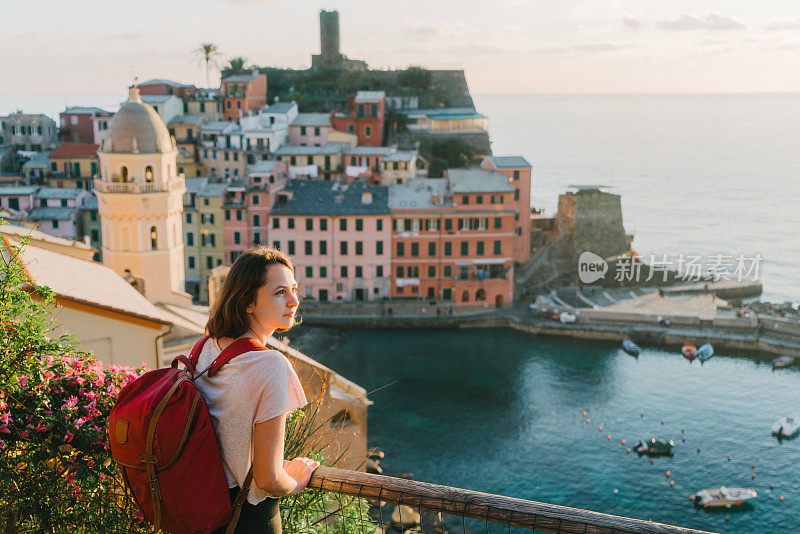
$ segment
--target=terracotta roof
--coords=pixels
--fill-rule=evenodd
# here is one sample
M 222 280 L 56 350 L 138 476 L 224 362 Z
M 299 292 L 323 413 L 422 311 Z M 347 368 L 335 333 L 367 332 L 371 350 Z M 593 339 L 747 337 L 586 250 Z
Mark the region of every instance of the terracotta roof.
M 52 150 L 50 154 L 50 159 L 59 158 L 93 158 L 97 157 L 98 145 L 91 143 L 65 143 Z
M 42 286 L 47 286 L 61 298 L 101 308 L 167 325 L 172 324 L 170 317 L 150 302 L 119 275 L 110 268 L 100 263 L 81 259 L 28 244 L 23 249 L 20 256 L 33 283 Z

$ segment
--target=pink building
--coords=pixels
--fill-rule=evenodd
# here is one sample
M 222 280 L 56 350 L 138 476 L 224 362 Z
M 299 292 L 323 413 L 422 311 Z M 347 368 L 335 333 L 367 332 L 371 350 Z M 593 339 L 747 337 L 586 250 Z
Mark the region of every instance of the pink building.
M 76 188 L 72 189 L 41 187 L 36 193 L 35 198 L 36 206 L 28 213 L 28 218 L 38 222 L 40 231 L 58 237 L 75 240 L 80 240 L 82 236 L 80 212 L 83 201 L 89 197 L 90 193 L 84 190 Z
M 299 113 L 289 127 L 289 144 L 296 146 L 324 146 L 328 141 L 328 134 L 332 129 L 330 113 Z
M 513 196 L 513 206 L 516 211 L 515 220 L 514 262 L 524 263 L 529 259 L 531 247 L 530 237 L 531 231 L 531 176 L 532 168 L 530 164 L 524 157 L 518 156 L 505 157 L 495 156 L 487 156 L 481 164 L 481 168 L 501 173 L 509 178 L 509 182 L 514 189 Z
M 0 209 L 4 209 L 26 213 L 33 209 L 37 204 L 34 198 L 39 187 L 35 186 L 20 186 L 12 185 L 10 186 L 0 186 Z
M 275 201 L 276 194 L 282 190 L 288 179 L 287 167 L 284 162 L 274 161 L 260 161 L 249 168 L 247 181 L 232 182 L 227 186 L 223 207 L 224 211 L 223 234 L 225 263 L 232 264 L 241 252 L 253 246 L 268 243 L 268 223 L 271 207 Z
M 270 243 L 292 256 L 296 269 L 296 275 L 303 297 L 326 301 L 333 300 L 364 301 L 381 299 L 390 295 L 391 222 L 388 205 L 388 187 L 369 184 L 364 179 L 348 184 L 292 179 L 278 195 L 270 216 Z

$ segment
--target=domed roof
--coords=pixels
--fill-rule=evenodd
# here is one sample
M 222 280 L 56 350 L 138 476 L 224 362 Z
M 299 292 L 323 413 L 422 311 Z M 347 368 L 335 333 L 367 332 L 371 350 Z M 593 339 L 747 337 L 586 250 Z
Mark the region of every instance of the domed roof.
M 140 97 L 138 87 L 132 86 L 129 93 L 129 100 L 123 103 L 118 111 L 110 121 L 106 143 L 103 148 L 105 152 L 126 153 L 145 153 L 168 152 L 173 149 L 169 133 L 162 119 L 150 105 L 143 103 Z

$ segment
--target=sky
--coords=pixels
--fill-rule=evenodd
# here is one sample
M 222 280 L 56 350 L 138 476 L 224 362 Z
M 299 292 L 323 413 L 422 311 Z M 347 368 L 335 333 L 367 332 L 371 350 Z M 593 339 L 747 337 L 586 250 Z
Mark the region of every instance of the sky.
M 319 9 L 339 9 L 342 52 L 354 59 L 365 59 L 372 68 L 419 66 L 431 68 L 464 68 L 472 93 L 732 93 L 796 92 L 800 86 L 800 3 L 795 0 L 660 0 L 458 0 L 416 0 L 395 2 L 342 0 L 325 4 L 310 0 L 26 0 L 22 2 L 0 0 L 0 20 L 13 21 L 4 25 L 0 58 L 0 94 L 124 93 L 134 79 L 164 78 L 205 86 L 205 74 L 192 51 L 203 42 L 214 42 L 223 54 L 222 61 L 242 55 L 255 65 L 308 68 L 311 54 L 319 52 Z M 219 72 L 212 72 L 212 85 L 218 84 Z

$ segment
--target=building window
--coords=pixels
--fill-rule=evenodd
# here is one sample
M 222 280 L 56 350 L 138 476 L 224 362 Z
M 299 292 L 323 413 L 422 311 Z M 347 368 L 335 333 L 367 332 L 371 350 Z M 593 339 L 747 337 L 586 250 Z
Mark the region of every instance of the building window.
M 476 291 L 476 301 L 482 302 L 481 301 L 486 301 L 486 296 L 485 291 L 482 287 Z
M 254 232 L 253 237 L 253 243 L 256 245 L 260 245 L 261 240 L 260 239 L 260 232 Z
M 496 255 L 501 255 L 501 241 L 499 240 L 495 240 L 493 244 L 493 254 Z
M 307 231 L 313 231 L 313 219 L 311 218 L 306 218 L 305 226 Z
M 348 124 L 348 133 L 353 133 L 354 131 L 354 125 L 352 124 Z
M 453 227 L 453 220 L 449 218 L 448 218 L 444 220 L 445 231 L 451 231 Z
M 57 220 L 53 220 L 52 223 L 53 228 L 59 228 L 59 221 Z
M 383 241 L 377 241 L 376 244 L 376 255 L 382 255 L 383 253 Z
M 404 278 L 404 267 L 402 266 L 397 266 L 396 269 L 396 277 L 399 278 Z
M 305 269 L 305 274 L 306 278 L 313 278 L 313 267 L 309 266 L 308 265 Z
M 312 241 L 310 240 L 305 240 L 304 243 L 304 250 L 305 254 L 309 256 L 313 254 L 312 247 Z
M 287 219 L 287 228 L 290 229 L 294 229 L 295 227 L 295 223 L 294 218 L 291 217 Z
M 340 231 L 346 231 L 347 229 L 347 220 L 343 218 L 339 220 Z
M 360 266 L 356 266 L 355 269 L 355 278 L 363 278 L 363 268 Z
M 340 255 L 347 255 L 347 242 L 345 241 L 341 241 L 340 244 Z
M 153 167 L 148 165 L 145 170 L 145 178 L 146 182 L 153 182 L 154 178 Z
M 328 220 L 324 218 L 322 219 L 320 219 L 320 231 L 327 231 L 328 225 Z
M 260 196 L 258 195 L 253 195 L 252 198 L 252 204 L 255 205 L 259 205 L 260 203 Z
M 282 249 L 281 248 L 280 245 L 280 241 L 276 241 L 278 240 L 274 241 L 273 241 L 272 247 L 278 250 Z
M 460 266 L 459 269 L 459 279 L 462 280 L 467 280 L 468 278 L 468 266 Z
M 482 195 L 478 195 L 476 198 L 476 203 L 479 204 L 483 204 L 483 199 Z
M 322 278 L 326 278 L 327 276 L 327 267 L 325 266 L 320 266 L 319 269 L 319 277 Z
M 226 221 L 230 221 L 231 219 L 231 213 L 229 209 L 226 209 L 225 212 L 224 216 Z
M 467 256 L 468 254 L 468 242 L 466 241 L 462 241 L 460 247 L 460 252 L 461 256 Z
M 305 136 L 306 134 L 306 126 L 301 126 L 300 129 L 300 134 L 301 136 Z
M 380 265 L 376 267 L 376 277 L 383 277 L 383 266 Z
M 498 217 L 495 217 L 494 220 L 494 228 L 496 229 L 500 229 L 502 226 L 502 218 Z
M 383 220 L 381 219 L 377 219 L 376 223 L 376 227 L 377 231 L 382 231 L 383 227 Z
M 435 266 L 429 266 L 428 269 L 428 277 L 430 278 L 434 278 L 435 276 Z
M 209 200 L 208 198 L 204 198 L 204 204 L 205 206 L 209 206 Z
M 452 243 L 448 241 L 444 243 L 444 255 L 449 258 L 452 254 Z
M 92 242 L 96 242 L 95 243 L 99 241 L 99 233 L 97 229 L 91 229 L 91 238 Z
M 519 170 L 515 170 L 514 172 L 513 170 L 513 178 L 516 182 L 517 181 L 520 179 L 520 172 Z
M 467 195 L 463 195 L 462 198 L 462 204 L 467 205 L 469 204 L 469 198 Z
M 443 271 L 443 276 L 446 277 L 451 277 L 452 275 L 452 270 L 451 266 L 444 266 Z
M 348 276 L 348 267 L 346 266 L 341 266 L 340 269 L 340 277 L 343 278 L 347 278 Z M 337 289 L 340 290 L 342 289 Z
M 363 219 L 356 219 L 355 223 L 356 227 L 356 231 L 363 231 Z
M 236 220 L 238 221 L 242 221 L 243 219 L 243 217 L 242 210 L 236 210 Z
M 195 257 L 193 256 L 188 256 L 188 268 L 191 269 L 195 269 Z
M 322 255 L 327 255 L 327 241 L 323 240 L 319 242 L 319 254 Z
M 515 189 L 514 194 L 514 199 L 515 201 L 520 199 L 520 193 L 519 189 Z
M 415 242 L 411 243 L 411 256 L 414 257 L 418 257 L 419 255 L 419 243 Z
M 241 242 L 241 237 L 240 232 L 236 231 L 233 234 L 233 235 L 234 244 L 240 244 Z
M 355 254 L 358 255 L 363 255 L 363 242 L 361 241 L 356 241 L 355 244 Z
M 403 257 L 404 255 L 404 243 L 402 242 L 398 242 L 397 245 L 397 256 L 399 257 Z
M 371 137 L 372 132 L 372 128 L 370 126 L 366 126 L 365 129 L 365 136 L 367 137 Z
M 260 226 L 260 216 L 259 214 L 255 214 L 254 216 L 253 214 L 253 226 L 258 227 Z
M 157 250 L 158 248 L 158 236 L 157 229 L 154 225 L 150 230 L 151 248 L 153 250 Z
M 484 242 L 482 241 L 478 241 L 477 243 L 476 250 L 476 254 L 481 257 L 484 253 Z
M 288 241 L 288 254 L 290 255 L 294 255 L 295 253 L 295 243 L 293 240 L 289 240 L 291 241 Z
M 213 267 L 213 258 L 210 256 L 207 257 L 206 265 L 207 269 L 212 269 Z
M 193 246 L 194 244 L 194 235 L 192 232 L 188 232 L 187 235 L 186 245 L 189 246 Z
M 280 227 L 280 219 L 277 217 L 273 217 L 272 222 L 272 228 L 275 229 L 279 229 Z
M 436 243 L 434 242 L 429 242 L 428 251 L 429 258 L 430 257 L 435 257 L 436 253 Z

